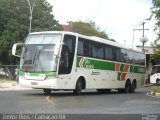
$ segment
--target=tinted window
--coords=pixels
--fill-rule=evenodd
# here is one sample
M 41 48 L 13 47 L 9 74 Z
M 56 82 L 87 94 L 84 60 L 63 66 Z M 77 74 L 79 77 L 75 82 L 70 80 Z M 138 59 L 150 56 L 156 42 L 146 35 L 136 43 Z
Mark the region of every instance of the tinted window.
M 142 54 L 139 53 L 140 58 L 139 62 L 141 63 L 138 64 L 145 65 L 145 56 L 146 55 Z
M 109 46 L 106 46 L 105 49 L 105 59 L 110 60 L 114 60 L 115 56 L 114 58 L 114 51 L 113 47 Z
M 110 45 L 107 45 L 92 41 L 82 38 L 78 38 L 79 42 L 78 40 L 78 45 L 77 54 L 82 56 L 89 57 L 104 59 L 109 60 L 120 62 L 128 63 L 130 64 L 134 64 L 145 65 L 145 56 L 144 54 L 129 50 L 122 48 L 115 47 Z
M 126 62 L 127 56 L 125 49 L 121 49 L 121 62 Z
M 91 45 L 89 41 L 85 39 L 81 38 L 79 38 L 78 45 L 77 54 L 83 56 L 90 57 L 91 55 Z
M 102 45 L 101 45 L 98 43 L 92 43 L 92 56 L 96 58 L 102 58 L 100 59 L 104 58 L 104 53 Z
M 83 52 L 84 54 L 83 49 L 83 41 L 80 41 L 79 39 L 78 44 L 77 54 L 83 56 Z
M 134 52 L 130 51 L 127 52 L 127 53 L 129 57 L 129 63 L 134 63 Z
M 121 53 L 120 48 L 116 48 L 116 61 L 121 61 Z

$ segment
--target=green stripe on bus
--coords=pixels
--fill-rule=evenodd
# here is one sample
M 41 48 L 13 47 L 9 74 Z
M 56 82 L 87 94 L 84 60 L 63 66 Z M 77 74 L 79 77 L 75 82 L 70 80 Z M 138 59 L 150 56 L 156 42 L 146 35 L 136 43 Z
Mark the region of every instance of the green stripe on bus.
M 19 75 L 23 75 L 26 74 L 22 71 L 20 70 L 18 71 Z
M 58 74 L 55 72 L 49 72 L 45 75 L 50 76 L 56 76 Z
M 124 70 L 124 64 L 121 64 L 120 69 L 121 72 L 125 71 Z
M 130 72 L 134 72 L 134 66 L 132 64 L 130 67 Z
M 122 73 L 118 72 L 117 80 L 120 80 L 121 78 L 121 74 Z
M 45 73 L 31 72 L 26 72 L 31 76 L 56 76 L 57 75 L 56 72 L 49 72 Z M 21 76 L 25 75 L 25 72 L 21 70 L 19 70 L 19 75 L 23 75 Z
M 115 63 L 112 62 L 102 61 L 97 60 L 93 59 L 88 59 L 88 58 L 82 61 L 82 59 L 81 61 L 82 57 L 78 57 L 77 60 L 77 67 L 81 67 L 80 64 L 83 64 L 83 67 L 86 68 L 98 69 L 105 70 L 110 70 L 115 71 Z
M 106 59 L 106 61 L 94 59 L 91 58 L 81 57 L 78 56 L 77 59 L 76 67 L 83 68 L 94 69 L 107 70 L 116 71 L 116 65 L 117 63 L 108 61 Z M 143 73 L 144 75 L 145 71 L 145 67 L 140 66 L 136 65 L 129 65 L 130 67 L 128 71 L 128 72 L 135 73 Z M 119 63 L 120 65 L 120 72 L 124 72 L 124 70 L 125 64 L 123 64 Z

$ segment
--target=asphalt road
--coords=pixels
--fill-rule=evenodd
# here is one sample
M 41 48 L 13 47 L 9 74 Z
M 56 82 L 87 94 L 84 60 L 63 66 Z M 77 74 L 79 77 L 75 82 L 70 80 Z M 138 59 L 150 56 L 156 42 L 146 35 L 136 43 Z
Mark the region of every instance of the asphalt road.
M 80 96 L 76 96 L 71 93 L 73 92 L 62 92 L 64 91 L 56 92 L 52 92 L 50 96 L 44 95 L 42 90 L 36 90 L 14 91 L 0 91 L 0 113 L 3 114 L 8 113 L 17 114 L 29 114 L 27 113 L 34 114 L 32 113 L 38 114 L 42 114 L 46 113 L 55 114 L 87 114 L 82 116 L 87 118 L 90 116 L 94 115 L 93 117 L 98 120 L 98 118 L 103 114 L 101 119 L 106 117 L 106 115 L 110 117 L 115 118 L 116 116 L 112 114 L 118 114 L 117 118 L 120 120 L 120 118 L 126 115 L 125 119 L 129 113 L 131 115 L 127 117 L 133 117 L 131 116 L 137 117 L 133 114 L 139 115 L 140 120 L 142 120 L 142 115 L 151 114 L 160 114 L 160 99 L 158 98 L 154 98 L 146 95 L 147 91 L 148 93 L 148 88 L 142 88 L 136 90 L 136 93 L 131 94 L 119 93 L 115 91 L 110 92 L 112 93 L 102 94 L 98 94 L 95 90 L 85 91 Z M 77 118 L 81 119 L 82 115 L 76 115 L 71 117 L 74 117 L 80 116 Z M 94 117 L 96 116 L 100 116 L 98 117 Z

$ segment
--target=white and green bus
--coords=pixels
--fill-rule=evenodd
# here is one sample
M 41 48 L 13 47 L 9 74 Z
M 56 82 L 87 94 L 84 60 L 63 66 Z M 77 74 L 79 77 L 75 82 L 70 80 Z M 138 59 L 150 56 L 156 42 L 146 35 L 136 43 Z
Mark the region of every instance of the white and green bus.
M 53 90 L 72 90 L 76 94 L 81 94 L 81 91 L 85 89 L 95 89 L 99 92 L 102 93 L 111 91 L 111 89 L 115 89 L 121 92 L 129 92 L 134 93 L 136 88 L 144 86 L 145 72 L 145 54 L 137 51 L 125 48 L 116 42 L 114 42 L 104 39 L 96 37 L 85 36 L 77 33 L 60 31 L 50 31 L 46 32 L 40 32 L 30 33 L 27 37 L 25 43 L 23 44 L 23 48 L 21 56 L 19 72 L 19 84 L 26 87 L 30 87 L 36 89 L 43 89 L 45 93 L 49 93 Z M 13 44 L 12 54 L 16 56 L 16 49 L 19 44 Z

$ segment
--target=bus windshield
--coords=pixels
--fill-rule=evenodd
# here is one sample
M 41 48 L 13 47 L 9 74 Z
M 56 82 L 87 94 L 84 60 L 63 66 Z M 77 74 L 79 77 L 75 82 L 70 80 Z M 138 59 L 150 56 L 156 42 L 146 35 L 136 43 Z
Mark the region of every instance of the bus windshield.
M 54 56 L 54 51 L 55 45 L 51 45 L 45 44 L 46 45 L 33 44 L 35 45 L 31 44 L 29 45 L 25 45 L 23 50 L 23 54 L 21 58 L 21 64 L 20 69 L 27 72 L 32 71 L 41 72 L 56 71 L 57 63 L 56 56 Z
M 25 45 L 24 45 L 21 57 L 20 68 L 20 70 L 22 70 L 26 72 L 39 72 L 43 73 L 45 72 L 56 71 L 57 65 L 57 56 L 55 55 L 55 51 L 58 51 L 59 48 L 57 47 L 60 42 L 61 38 L 61 35 L 56 34 L 52 35 L 54 34 L 41 35 L 42 34 L 38 35 L 29 35 L 26 40 Z

